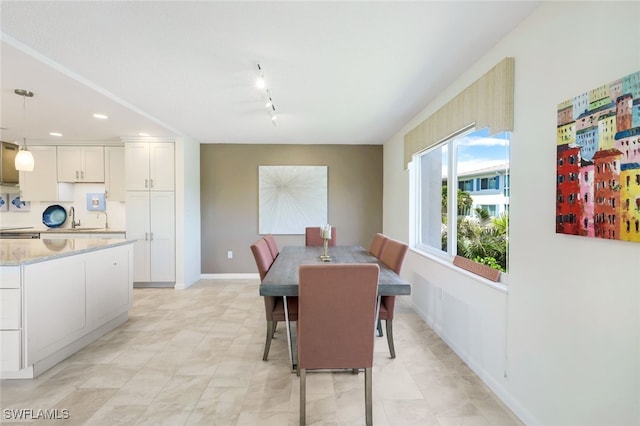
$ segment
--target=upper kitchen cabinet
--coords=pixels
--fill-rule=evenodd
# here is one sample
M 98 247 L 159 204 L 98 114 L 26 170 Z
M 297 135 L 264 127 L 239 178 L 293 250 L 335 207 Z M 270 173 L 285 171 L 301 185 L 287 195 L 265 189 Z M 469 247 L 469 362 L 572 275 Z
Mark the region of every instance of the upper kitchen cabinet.
M 125 187 L 126 191 L 174 191 L 174 176 L 175 172 L 174 155 L 174 144 L 163 142 L 129 142 L 125 144 L 125 172 L 126 176 Z
M 34 169 L 30 172 L 20 172 L 20 189 L 21 199 L 25 201 L 74 201 L 73 185 L 66 183 L 58 183 L 57 178 L 57 151 L 55 146 L 30 146 L 29 149 L 32 153 L 34 158 Z
M 125 201 L 125 194 L 124 151 L 124 147 L 120 146 L 108 146 L 104 148 L 105 150 L 105 192 L 106 198 L 110 201 Z
M 104 147 L 100 146 L 57 146 L 57 180 L 60 182 L 72 182 L 101 183 L 105 181 L 105 170 Z

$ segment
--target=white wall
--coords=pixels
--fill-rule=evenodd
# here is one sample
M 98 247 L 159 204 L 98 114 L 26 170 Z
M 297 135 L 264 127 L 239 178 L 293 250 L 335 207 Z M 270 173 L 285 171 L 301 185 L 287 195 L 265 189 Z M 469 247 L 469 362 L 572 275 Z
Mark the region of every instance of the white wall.
M 412 283 L 412 302 L 417 310 L 525 423 L 532 425 L 640 425 L 640 244 L 555 234 L 555 203 L 556 109 L 560 102 L 640 69 L 640 2 L 545 2 L 521 25 L 497 45 L 385 144 L 384 233 L 409 241 L 409 178 L 402 161 L 403 136 L 410 130 L 505 57 L 515 57 L 515 127 L 511 141 L 510 265 L 507 292 L 490 286 L 448 266 L 411 251 L 401 274 Z
M 178 138 L 175 143 L 176 167 L 176 280 L 175 289 L 186 289 L 201 278 L 201 243 L 200 220 L 200 144 L 188 138 Z

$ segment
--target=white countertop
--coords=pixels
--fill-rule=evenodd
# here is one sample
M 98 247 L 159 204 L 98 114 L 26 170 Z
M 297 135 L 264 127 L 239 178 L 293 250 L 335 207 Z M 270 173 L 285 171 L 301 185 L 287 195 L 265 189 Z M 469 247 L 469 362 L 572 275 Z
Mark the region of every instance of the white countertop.
M 135 242 L 122 239 L 102 239 L 84 238 L 82 239 L 0 239 L 0 266 L 14 266 L 45 261 L 61 257 L 69 256 L 133 243 Z
M 17 233 L 41 233 L 43 238 L 48 233 L 62 233 L 107 234 L 114 234 L 125 233 L 124 229 L 107 228 L 79 227 L 74 229 L 72 228 L 57 228 L 35 227 L 7 227 L 3 229 L 0 229 L 0 233 L 4 232 Z

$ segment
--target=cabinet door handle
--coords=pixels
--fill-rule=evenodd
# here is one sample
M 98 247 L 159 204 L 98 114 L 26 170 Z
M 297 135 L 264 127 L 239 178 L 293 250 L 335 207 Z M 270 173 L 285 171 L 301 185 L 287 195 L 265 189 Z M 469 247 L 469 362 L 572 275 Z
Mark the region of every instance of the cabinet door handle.
M 153 188 L 154 187 L 154 183 L 153 179 L 150 179 L 150 188 Z
M 153 241 L 153 232 L 150 232 L 150 241 Z
M 78 170 L 75 171 L 76 177 L 77 180 L 79 178 L 79 174 Z
M 148 241 L 149 240 L 149 236 L 147 232 L 145 232 L 145 241 Z
M 149 186 L 148 181 L 149 180 L 145 178 L 145 188 L 148 188 Z
M 81 171 L 80 174 L 82 179 L 84 179 L 84 171 Z

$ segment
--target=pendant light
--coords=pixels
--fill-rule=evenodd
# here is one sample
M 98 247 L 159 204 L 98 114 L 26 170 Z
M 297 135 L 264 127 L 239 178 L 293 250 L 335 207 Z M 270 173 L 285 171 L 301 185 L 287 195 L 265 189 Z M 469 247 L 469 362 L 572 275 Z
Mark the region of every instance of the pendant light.
M 15 166 L 18 171 L 22 171 L 29 172 L 33 171 L 34 167 L 34 159 L 32 153 L 28 151 L 26 141 L 26 137 L 23 137 L 23 146 L 20 150 L 16 155 L 15 160 Z M 21 89 L 15 89 L 14 92 L 16 94 L 23 97 L 23 118 L 26 123 L 26 97 L 33 97 L 34 93 L 27 90 Z

